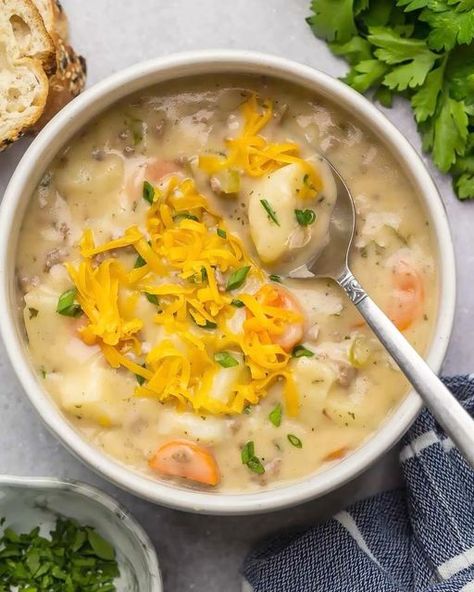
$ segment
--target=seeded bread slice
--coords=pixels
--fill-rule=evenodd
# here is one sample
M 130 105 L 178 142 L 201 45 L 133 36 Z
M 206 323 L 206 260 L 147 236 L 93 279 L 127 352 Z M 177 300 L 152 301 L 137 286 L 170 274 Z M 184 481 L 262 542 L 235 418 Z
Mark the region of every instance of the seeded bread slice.
M 44 111 L 48 94 L 48 76 L 54 74 L 56 67 L 56 51 L 52 38 L 48 33 L 39 12 L 31 0 L 0 0 L 0 151 L 19 137 L 38 120 Z
M 53 40 L 56 51 L 56 71 L 49 81 L 49 92 L 46 106 L 43 114 L 35 126 L 35 130 L 41 129 L 61 108 L 76 96 L 84 89 L 86 78 L 86 63 L 84 58 L 76 53 L 69 44 L 69 34 L 67 18 L 59 0 L 33 0 L 42 16 L 48 32 Z

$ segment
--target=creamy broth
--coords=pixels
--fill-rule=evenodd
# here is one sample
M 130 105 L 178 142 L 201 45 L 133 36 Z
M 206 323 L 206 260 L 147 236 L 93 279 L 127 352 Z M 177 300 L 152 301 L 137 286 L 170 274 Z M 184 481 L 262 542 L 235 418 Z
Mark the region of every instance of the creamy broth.
M 17 256 L 17 270 L 30 355 L 45 387 L 83 437 L 117 460 L 153 479 L 172 479 L 181 484 L 230 491 L 256 490 L 301 478 L 348 455 L 375 431 L 408 391 L 405 380 L 339 288 L 328 280 L 278 280 L 327 242 L 327 227 L 336 196 L 334 182 L 319 152 L 332 161 L 344 177 L 355 198 L 358 220 L 350 267 L 375 301 L 388 313 L 420 353 L 427 349 L 437 309 L 437 273 L 430 227 L 413 188 L 385 147 L 352 117 L 325 100 L 280 81 L 248 77 L 190 78 L 150 89 L 115 105 L 83 130 L 52 162 L 33 196 L 22 227 Z M 192 272 L 191 250 L 202 263 Z M 116 290 L 119 294 L 114 314 L 109 302 Z M 184 256 L 187 264 L 175 263 Z

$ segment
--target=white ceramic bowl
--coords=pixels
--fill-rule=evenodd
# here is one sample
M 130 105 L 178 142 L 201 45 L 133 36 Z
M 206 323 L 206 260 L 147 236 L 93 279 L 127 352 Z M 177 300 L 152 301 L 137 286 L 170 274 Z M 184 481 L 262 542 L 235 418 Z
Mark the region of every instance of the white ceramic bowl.
M 18 477 L 3 475 L 0 479 L 0 516 L 5 518 L 5 526 L 9 526 L 18 532 L 28 532 L 39 525 L 41 535 L 47 536 L 54 526 L 59 515 L 75 519 L 81 524 L 94 527 L 99 533 L 112 543 L 116 551 L 116 557 L 120 570 L 120 578 L 115 582 L 118 592 L 162 592 L 163 588 L 155 550 L 146 533 L 125 508 L 103 492 L 82 483 L 37 477 Z
M 314 69 L 280 58 L 241 51 L 224 51 L 220 50 L 175 55 L 139 64 L 112 76 L 88 90 L 59 113 L 38 136 L 27 151 L 12 178 L 5 194 L 0 212 L 0 327 L 11 361 L 28 396 L 47 425 L 71 451 L 96 471 L 121 487 L 151 501 L 176 508 L 204 513 L 229 514 L 261 512 L 294 505 L 329 492 L 359 474 L 400 439 L 421 408 L 420 398 L 412 391 L 377 432 L 361 447 L 339 463 L 298 482 L 256 493 L 230 494 L 197 492 L 150 479 L 133 472 L 89 444 L 68 422 L 42 387 L 31 365 L 25 343 L 15 295 L 15 257 L 18 235 L 24 212 L 33 191 L 49 162 L 80 128 L 113 103 L 129 94 L 161 82 L 189 75 L 229 73 L 263 74 L 280 78 L 302 86 L 330 99 L 362 122 L 387 146 L 410 178 L 424 205 L 436 239 L 440 278 L 438 319 L 427 360 L 435 371 L 439 371 L 449 341 L 455 306 L 455 270 L 453 248 L 446 216 L 437 190 L 417 153 L 392 124 L 366 99 L 342 83 Z

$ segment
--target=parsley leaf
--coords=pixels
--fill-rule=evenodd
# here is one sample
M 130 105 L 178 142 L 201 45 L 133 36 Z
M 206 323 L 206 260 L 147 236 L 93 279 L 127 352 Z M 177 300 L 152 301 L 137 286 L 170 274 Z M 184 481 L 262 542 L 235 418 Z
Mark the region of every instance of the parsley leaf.
M 317 36 L 329 41 L 336 41 L 343 42 L 347 41 L 356 33 L 356 29 L 353 17 L 353 0 L 313 0 L 311 4 L 313 15 L 307 19 L 307 21 Z
M 469 44 L 474 38 L 474 8 L 472 7 L 464 12 L 454 9 L 446 2 L 446 10 L 442 12 L 437 12 L 427 9 L 423 11 L 419 17 L 420 20 L 426 22 L 432 29 L 427 38 L 428 45 L 433 49 L 438 50 L 451 50 L 455 45 L 462 44 Z
M 427 76 L 423 87 L 414 94 L 411 100 L 417 122 L 422 122 L 435 113 L 439 95 L 441 92 L 443 87 L 444 73 L 446 64 L 446 60 L 443 60 L 442 64 L 437 68 L 431 71 Z
M 397 6 L 402 7 L 404 7 L 405 12 L 408 12 L 419 9 L 424 8 L 429 4 L 429 0 L 398 0 L 397 5 Z
M 380 83 L 389 69 L 388 66 L 375 59 L 371 59 L 362 61 L 354 66 L 349 72 L 344 79 L 344 81 L 356 90 L 362 93 L 366 92 L 371 87 Z
M 407 39 L 395 31 L 385 27 L 371 27 L 369 31 L 368 40 L 377 48 L 374 53 L 378 59 L 388 65 L 402 64 L 391 70 L 385 77 L 383 81 L 385 85 L 392 89 L 404 90 L 408 87 L 416 87 L 423 83 L 438 56 L 429 49 L 424 41 L 416 39 Z
M 372 57 L 372 47 L 368 40 L 360 36 L 356 35 L 344 44 L 332 43 L 330 45 L 332 52 L 336 55 L 345 57 L 349 64 L 353 65 L 365 60 L 370 60 Z
M 474 174 L 470 175 L 467 173 L 465 173 L 456 180 L 455 185 L 458 195 L 461 200 L 473 198 L 472 197 L 474 194 Z
M 441 171 L 447 172 L 456 160 L 456 155 L 463 155 L 468 132 L 468 117 L 465 111 L 464 103 L 456 101 L 445 95 L 442 101 L 441 108 L 434 127 L 433 157 L 435 163 Z

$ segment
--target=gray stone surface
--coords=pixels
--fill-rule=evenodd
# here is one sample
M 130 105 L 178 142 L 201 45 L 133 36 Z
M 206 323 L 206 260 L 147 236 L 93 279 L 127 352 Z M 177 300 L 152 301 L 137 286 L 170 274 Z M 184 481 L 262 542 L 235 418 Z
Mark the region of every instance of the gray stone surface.
M 238 574 L 240 564 L 251 543 L 266 534 L 291 525 L 309 524 L 322 519 L 349 502 L 397 482 L 395 454 L 389 455 L 353 483 L 321 500 L 290 510 L 254 517 L 225 518 L 190 515 L 157 507 L 120 491 L 102 480 L 69 454 L 43 426 L 24 395 L 6 357 L 4 346 L 0 345 L 0 472 L 27 475 L 51 475 L 80 479 L 106 489 L 128 506 L 142 523 L 156 544 L 167 591 L 237 592 L 240 588 Z M 237 48 L 257 50 L 284 56 L 311 65 L 335 76 L 344 73 L 344 64 L 331 56 L 324 44 L 313 37 L 304 20 L 309 2 L 304 0 L 136 0 L 62 0 L 71 20 L 75 45 L 88 59 L 90 85 L 122 68 L 145 59 L 185 50 L 208 48 Z M 449 180 L 435 171 L 431 163 L 425 160 L 438 185 L 448 212 L 455 241 L 458 263 L 458 303 L 455 328 L 444 369 L 448 373 L 473 371 L 472 336 L 474 327 L 472 290 L 474 269 L 474 203 L 459 203 L 452 193 Z M 419 140 L 408 106 L 400 101 L 387 115 L 419 150 Z M 25 139 L 0 156 L 0 196 L 29 142 Z

